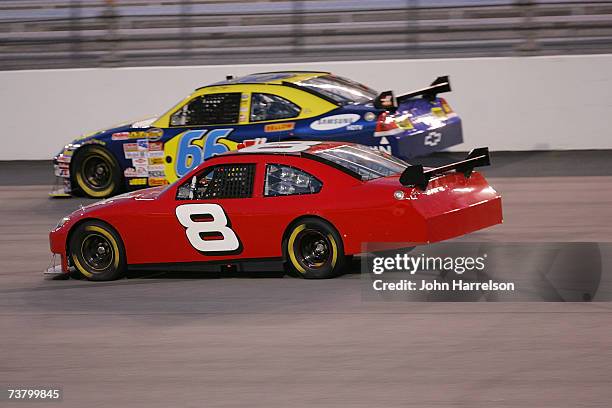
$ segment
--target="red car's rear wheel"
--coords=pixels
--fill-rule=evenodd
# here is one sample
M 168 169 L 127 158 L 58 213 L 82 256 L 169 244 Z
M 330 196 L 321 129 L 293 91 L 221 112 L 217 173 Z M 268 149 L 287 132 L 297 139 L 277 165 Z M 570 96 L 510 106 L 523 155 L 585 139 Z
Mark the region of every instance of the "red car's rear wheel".
M 312 279 L 331 278 L 336 276 L 342 272 L 346 264 L 346 259 L 341 238 L 335 229 L 325 221 L 315 218 L 306 218 L 296 223 L 288 229 L 283 249 L 285 254 L 287 270 L 296 276 Z

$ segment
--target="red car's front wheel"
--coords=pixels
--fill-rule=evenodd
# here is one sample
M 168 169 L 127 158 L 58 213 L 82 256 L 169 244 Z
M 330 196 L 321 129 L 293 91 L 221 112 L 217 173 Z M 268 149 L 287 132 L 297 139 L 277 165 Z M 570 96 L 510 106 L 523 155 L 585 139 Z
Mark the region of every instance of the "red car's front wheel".
M 68 250 L 68 255 L 71 263 L 80 275 L 90 280 L 97 281 L 104 281 L 117 279 L 123 276 L 126 269 L 126 259 L 125 250 L 122 242 L 118 234 L 110 226 L 105 223 L 97 221 L 89 221 L 77 226 L 70 236 Z

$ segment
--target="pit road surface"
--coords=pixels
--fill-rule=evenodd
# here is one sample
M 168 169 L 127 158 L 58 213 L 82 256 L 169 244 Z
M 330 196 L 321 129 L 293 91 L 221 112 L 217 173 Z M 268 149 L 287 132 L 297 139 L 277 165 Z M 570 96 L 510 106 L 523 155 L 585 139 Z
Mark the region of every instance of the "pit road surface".
M 608 406 L 612 398 L 612 303 L 452 303 L 362 302 L 359 276 L 355 271 L 335 280 L 307 281 L 270 274 L 265 276 L 244 274 L 210 277 L 147 275 L 105 283 L 42 280 L 41 272 L 49 263 L 48 232 L 62 216 L 91 199 L 48 200 L 49 184 L 38 185 L 26 167 L 15 166 L 15 177 L 26 177 L 30 185 L 0 185 L 0 385 L 61 385 L 64 401 L 49 406 L 76 407 L 345 407 L 443 407 L 545 407 Z M 546 164 L 528 157 L 521 163 L 534 167 L 529 177 L 511 177 L 501 173 L 489 181 L 503 195 L 505 224 L 469 236 L 472 241 L 612 241 L 612 177 L 602 159 L 601 173 L 577 177 L 559 173 L 549 177 L 534 177 Z M 20 407 L 48 405 L 2 402 L 2 406 Z M 151 236 L 150 249 L 161 243 Z M 3 172 L 12 166 L 3 164 Z

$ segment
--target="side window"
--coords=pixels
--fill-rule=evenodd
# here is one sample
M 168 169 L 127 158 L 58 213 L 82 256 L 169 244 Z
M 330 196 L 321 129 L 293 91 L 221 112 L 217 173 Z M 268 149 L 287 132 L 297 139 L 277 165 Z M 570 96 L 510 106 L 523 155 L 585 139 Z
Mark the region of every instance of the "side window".
M 181 185 L 177 191 L 177 200 L 196 200 L 211 199 L 234 198 L 247 198 L 252 196 L 255 170 L 255 164 L 230 164 L 215 166 L 206 170 L 202 173 L 193 177 Z
M 287 119 L 297 117 L 301 111 L 300 107 L 285 99 L 279 96 L 261 93 L 253 93 L 251 99 L 251 106 L 250 121 L 254 122 L 272 120 Z
M 239 120 L 239 113 L 241 93 L 225 93 L 204 95 L 193 99 L 173 114 L 170 119 L 170 126 L 176 126 L 216 125 L 219 124 L 236 124 Z
M 315 177 L 303 171 L 290 166 L 275 164 L 268 164 L 266 168 L 266 172 L 264 192 L 264 196 L 282 196 L 291 195 L 314 194 L 319 192 L 322 187 L 322 183 Z

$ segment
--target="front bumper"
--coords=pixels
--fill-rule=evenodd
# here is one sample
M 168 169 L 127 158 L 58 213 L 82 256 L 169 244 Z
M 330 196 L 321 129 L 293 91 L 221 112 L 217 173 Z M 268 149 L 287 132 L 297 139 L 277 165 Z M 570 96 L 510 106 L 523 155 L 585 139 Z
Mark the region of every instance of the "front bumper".
M 65 279 L 69 277 L 68 272 L 68 268 L 64 269 L 63 260 L 61 256 L 57 254 L 52 254 L 49 266 L 47 269 L 43 270 L 43 275 L 45 279 Z M 58 258 L 60 259 L 58 263 Z
M 49 193 L 49 197 L 70 197 L 72 192 L 70 177 L 70 162 L 69 158 L 65 158 L 60 155 L 53 159 L 53 163 L 54 169 L 55 181 L 54 185 Z
M 55 183 L 53 188 L 49 193 L 49 197 L 60 198 L 67 198 L 71 197 L 71 186 L 69 180 L 60 180 Z

